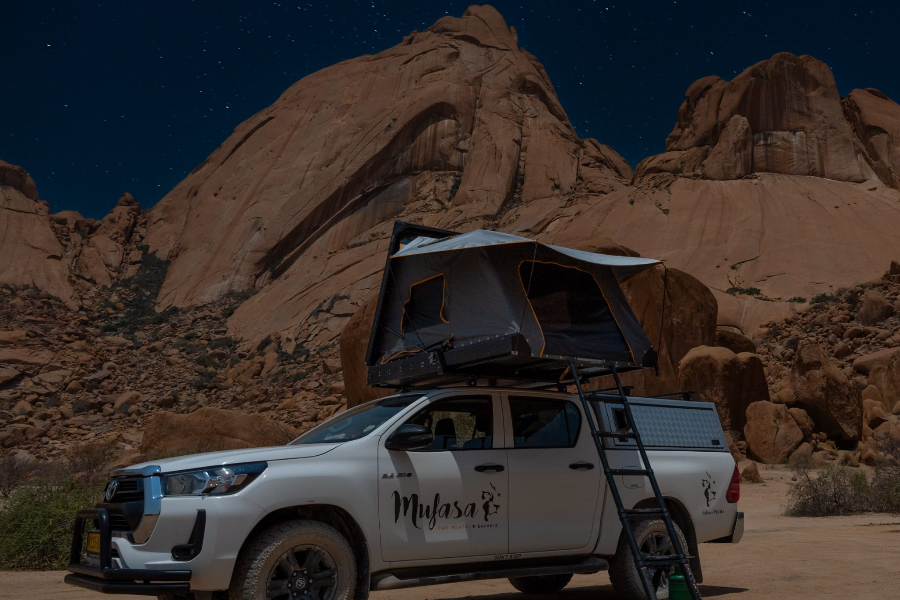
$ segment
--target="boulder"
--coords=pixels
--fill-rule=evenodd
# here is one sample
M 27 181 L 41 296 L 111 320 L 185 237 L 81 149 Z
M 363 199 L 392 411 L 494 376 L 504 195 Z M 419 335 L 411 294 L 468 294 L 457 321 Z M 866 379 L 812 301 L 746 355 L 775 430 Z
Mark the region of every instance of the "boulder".
M 804 439 L 810 439 L 811 436 L 814 430 L 814 423 L 805 410 L 795 407 L 787 409 L 803 433 Z
M 855 371 L 865 374 L 869 374 L 872 369 L 880 365 L 886 367 L 891 361 L 895 354 L 900 353 L 900 349 L 894 348 L 886 348 L 859 357 L 853 361 L 852 366 Z
M 22 330 L 14 330 L 10 331 L 0 331 L 0 343 L 7 344 L 16 344 L 27 339 L 27 332 Z
M 752 461 L 741 471 L 741 481 L 748 483 L 763 483 L 764 481 L 759 472 L 758 465 Z
M 804 435 L 791 414 L 785 406 L 765 401 L 751 403 L 747 409 L 744 433 L 751 455 L 757 460 L 766 464 L 784 464 L 803 441 Z
M 868 290 L 864 296 L 859 315 L 862 323 L 869 326 L 877 324 L 888 318 L 894 314 L 894 309 L 892 303 L 887 300 L 881 293 L 875 290 Z
M 20 372 L 14 369 L 0 366 L 0 387 L 7 383 L 19 377 L 21 374 Z
M 812 458 L 813 453 L 813 449 L 811 444 L 807 442 L 804 442 L 791 454 L 787 462 L 792 465 L 802 465 L 809 464 Z
M 7 349 L 0 349 L 0 364 L 32 366 L 43 366 L 48 364 L 56 358 L 54 353 L 48 350 L 32 350 L 24 348 L 9 348 Z
M 846 442 L 858 441 L 862 428 L 862 406 L 860 392 L 857 388 L 830 360 L 818 344 L 813 339 L 805 339 L 800 341 L 794 356 L 789 386 L 795 391 L 795 406 L 806 411 L 819 430 L 831 438 Z
M 297 436 L 297 432 L 292 427 L 258 415 L 209 407 L 204 407 L 188 414 L 179 414 L 168 412 L 153 413 L 145 419 L 143 436 L 140 446 L 141 453 L 150 456 L 158 455 L 169 456 L 205 451 L 281 445 Z
M 744 352 L 756 353 L 756 344 L 751 340 L 742 334 L 727 328 L 721 327 L 716 329 L 715 345 L 727 348 L 736 354 Z
M 726 430 L 742 431 L 745 424 L 745 414 L 749 405 L 760 400 L 768 400 L 769 394 L 764 368 L 758 356 L 747 352 L 736 354 L 727 348 L 719 347 L 699 346 L 690 350 L 680 363 L 678 369 L 679 376 L 678 388 L 695 392 L 695 399 L 715 402 L 723 426 Z

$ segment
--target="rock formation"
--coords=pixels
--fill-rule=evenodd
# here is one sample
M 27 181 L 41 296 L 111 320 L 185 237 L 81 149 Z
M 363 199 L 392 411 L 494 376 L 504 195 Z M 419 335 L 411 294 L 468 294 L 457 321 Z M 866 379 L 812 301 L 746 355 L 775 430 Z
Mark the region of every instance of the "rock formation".
M 162 411 L 185 416 L 206 407 L 275 415 L 301 432 L 352 403 L 380 395 L 365 387 L 361 361 L 394 218 L 461 231 L 488 227 L 586 250 L 647 255 L 667 261 L 626 283 L 625 293 L 652 342 L 659 346 L 660 373 L 627 373 L 624 382 L 649 395 L 689 387 L 716 403 L 735 439 L 734 448 L 767 462 L 807 456 L 815 460 L 878 461 L 877 438 L 900 435 L 900 359 L 890 349 L 900 346 L 900 263 L 879 280 L 900 244 L 900 107 L 875 89 L 855 90 L 842 100 L 828 66 L 810 57 L 782 53 L 749 68 L 729 82 L 708 76 L 690 85 L 663 153 L 643 160 L 634 171 L 615 151 L 595 140 L 578 139 L 539 60 L 518 46 L 516 34 L 492 7 L 472 7 L 460 18 L 446 17 L 382 53 L 352 59 L 310 75 L 289 88 L 275 103 L 238 126 L 230 137 L 148 213 L 126 193 L 107 217 L 97 222 L 68 210 L 51 216 L 25 169 L 0 163 L 0 313 L 0 445 L 50 457 L 62 455 L 72 444 L 105 435 L 137 453 L 145 420 Z M 660 309 L 664 286 L 668 293 L 665 316 Z

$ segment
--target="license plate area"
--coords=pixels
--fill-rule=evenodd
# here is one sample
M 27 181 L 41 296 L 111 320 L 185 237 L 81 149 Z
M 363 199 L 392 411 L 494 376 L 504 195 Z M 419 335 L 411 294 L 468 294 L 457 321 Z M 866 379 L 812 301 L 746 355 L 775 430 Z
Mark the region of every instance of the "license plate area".
M 100 532 L 96 531 L 91 531 L 87 533 L 86 553 L 90 555 L 94 555 L 99 557 L 100 551 Z

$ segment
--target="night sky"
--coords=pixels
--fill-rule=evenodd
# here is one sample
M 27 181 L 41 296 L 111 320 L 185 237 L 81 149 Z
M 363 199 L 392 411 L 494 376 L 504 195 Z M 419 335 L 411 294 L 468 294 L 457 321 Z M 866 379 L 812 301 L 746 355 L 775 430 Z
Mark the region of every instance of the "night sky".
M 461 16 L 468 2 L 362 1 L 315 3 L 208 0 L 4 2 L 0 6 L 3 25 L 0 48 L 4 63 L 0 84 L 0 159 L 28 168 L 52 210 L 75 209 L 90 217 L 101 218 L 124 191 L 130 191 L 145 208 L 153 205 L 229 135 L 237 124 L 272 103 L 291 84 L 310 73 L 345 59 L 386 50 L 414 29 L 424 29 L 446 14 Z M 618 150 L 634 167 L 642 158 L 662 151 L 687 87 L 696 79 L 713 73 L 729 80 L 750 65 L 781 51 L 812 55 L 832 66 L 842 96 L 857 87 L 874 87 L 899 100 L 897 27 L 900 3 L 832 1 L 780 2 L 544 1 L 492 3 L 518 31 L 520 44 L 542 61 L 579 136 L 596 138 Z

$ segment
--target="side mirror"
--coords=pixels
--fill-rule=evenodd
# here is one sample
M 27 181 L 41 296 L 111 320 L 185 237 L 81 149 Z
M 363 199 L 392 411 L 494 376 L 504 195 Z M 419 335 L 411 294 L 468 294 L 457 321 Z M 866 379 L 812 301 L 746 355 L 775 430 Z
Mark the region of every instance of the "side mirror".
M 427 447 L 432 443 L 434 438 L 431 429 L 422 425 L 412 424 L 403 424 L 395 431 L 385 443 L 385 448 L 392 450 L 399 450 L 404 451 L 422 449 Z

